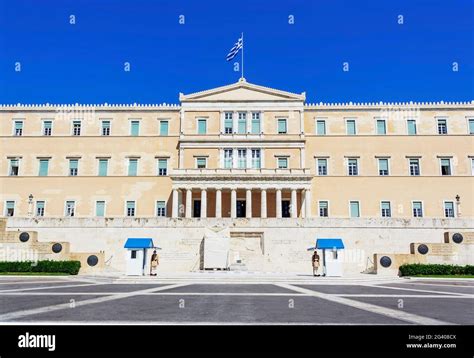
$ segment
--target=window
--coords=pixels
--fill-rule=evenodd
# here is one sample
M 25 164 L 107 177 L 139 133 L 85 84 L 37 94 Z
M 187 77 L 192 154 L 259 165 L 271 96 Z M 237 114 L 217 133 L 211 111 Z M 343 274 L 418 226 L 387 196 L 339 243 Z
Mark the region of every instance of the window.
M 52 121 L 48 120 L 44 120 L 46 121 L 43 121 L 43 132 L 42 132 L 44 136 L 51 136 L 52 134 Z
M 347 135 L 356 135 L 356 124 L 355 120 L 347 120 L 346 123 L 346 131 Z
M 81 134 L 81 122 L 82 121 L 76 120 L 74 121 L 73 122 L 73 126 L 72 135 L 75 136 L 80 136 Z
M 207 166 L 207 158 L 205 157 L 197 157 L 196 160 L 196 168 L 199 169 L 205 169 Z
M 227 134 L 232 134 L 233 132 L 233 113 L 231 112 L 225 112 L 224 115 L 224 133 Z
M 69 162 L 69 176 L 77 176 L 78 174 L 78 159 L 70 159 Z
M 166 217 L 166 205 L 165 201 L 157 201 L 156 204 L 156 216 L 161 217 Z
M 261 167 L 261 153 L 260 149 L 253 149 L 251 150 L 252 158 L 252 168 L 256 169 L 260 169 Z
M 357 176 L 358 174 L 358 159 L 354 158 L 348 158 L 348 175 L 351 176 Z
M 389 174 L 389 163 L 388 159 L 384 158 L 380 158 L 378 159 L 379 171 L 379 175 L 382 176 L 388 176 Z
M 75 215 L 75 201 L 66 201 L 65 214 L 65 216 L 70 217 L 74 217 Z
M 243 169 L 247 167 L 247 150 L 245 149 L 238 149 L 237 151 L 238 167 L 239 169 Z
M 382 201 L 381 204 L 381 216 L 384 217 L 391 217 L 391 203 L 388 201 Z
M 166 176 L 167 174 L 167 172 L 168 160 L 163 158 L 159 158 L 161 159 L 158 159 L 158 175 L 161 176 Z
M 101 176 L 107 176 L 108 168 L 108 159 L 99 159 L 99 168 L 98 175 Z
M 46 176 L 48 175 L 49 159 L 40 159 L 39 162 L 39 176 Z
M 416 135 L 417 133 L 416 121 L 414 120 L 407 120 L 407 131 L 408 135 Z
M 130 158 L 129 160 L 128 167 L 128 176 L 136 176 L 137 174 L 138 159 L 134 158 Z
M 140 121 L 136 120 L 132 120 L 130 123 L 130 135 L 133 136 L 139 136 L 140 128 Z
M 224 168 L 229 169 L 233 167 L 233 150 L 231 149 L 224 149 Z
M 198 119 L 198 134 L 199 134 L 203 135 L 207 133 L 207 120 L 205 119 Z
M 15 208 L 15 202 L 13 201 L 6 201 L 5 206 L 5 216 L 11 217 L 14 216 Z
M 23 121 L 14 121 L 14 136 L 22 136 L 23 130 Z
M 36 201 L 36 216 L 43 217 L 45 213 L 45 202 L 43 201 Z
M 260 112 L 254 112 L 252 113 L 251 132 L 253 134 L 260 134 L 261 130 L 260 119 Z
M 96 201 L 96 216 L 99 217 L 104 217 L 105 215 L 105 201 Z
M 130 217 L 134 217 L 135 215 L 135 201 L 127 201 L 126 204 L 126 216 Z
M 472 134 L 470 135 L 474 134 L 474 119 L 469 119 L 469 134 Z
M 165 120 L 161 120 L 160 123 L 160 136 L 168 136 L 169 134 L 169 121 Z
M 450 201 L 446 201 L 445 203 L 444 201 L 444 209 L 445 217 L 448 218 L 453 218 L 455 217 L 454 206 L 454 202 Z
M 286 157 L 278 157 L 277 159 L 277 163 L 278 169 L 287 169 L 288 167 L 288 158 Z
M 471 158 L 470 163 L 471 161 L 471 175 L 474 175 L 474 158 Z
M 328 201 L 319 201 L 319 216 L 322 217 L 328 217 Z
M 410 160 L 409 158 L 409 171 L 411 176 L 419 176 L 420 174 L 420 168 L 419 159 L 415 158 L 411 158 Z
M 326 133 L 326 124 L 325 120 L 317 120 L 316 123 L 316 134 L 319 135 L 325 135 Z
M 101 135 L 104 136 L 108 136 L 110 135 L 111 125 L 110 121 L 106 120 L 103 120 L 101 124 Z
M 9 176 L 18 176 L 19 174 L 19 159 L 17 158 L 11 158 L 10 161 Z
M 385 135 L 386 133 L 386 121 L 380 119 L 376 121 L 376 133 L 379 135 Z
M 278 120 L 278 134 L 286 134 L 287 132 L 287 120 L 285 118 L 281 118 L 279 119 Z
M 413 217 L 423 217 L 423 213 L 422 202 L 420 201 L 414 201 L 412 204 Z
M 327 159 L 323 158 L 319 159 L 317 159 L 317 170 L 318 175 L 323 176 L 327 175 Z
M 350 201 L 350 217 L 354 218 L 359 217 L 360 217 L 360 213 L 359 202 L 357 201 Z
M 437 124 L 438 130 L 438 134 L 444 135 L 447 134 L 447 123 L 446 119 L 438 119 Z
M 245 134 L 247 131 L 247 114 L 244 112 L 239 112 L 238 115 L 238 133 L 241 134 Z
M 441 158 L 440 161 L 441 171 L 441 175 L 446 176 L 452 175 L 451 170 L 451 160 L 448 158 Z

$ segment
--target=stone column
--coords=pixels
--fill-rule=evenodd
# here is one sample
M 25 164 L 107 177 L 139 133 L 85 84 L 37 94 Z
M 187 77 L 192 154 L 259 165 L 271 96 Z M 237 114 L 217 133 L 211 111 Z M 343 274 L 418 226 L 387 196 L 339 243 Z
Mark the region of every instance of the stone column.
M 246 192 L 246 218 L 252 218 L 252 191 L 251 189 L 247 189 Z
M 281 189 L 277 189 L 276 192 L 276 217 L 278 218 L 282 218 L 282 193 Z
M 231 218 L 236 218 L 236 215 L 237 195 L 236 189 L 231 189 Z
M 185 213 L 185 217 L 187 218 L 191 218 L 192 212 L 192 189 L 187 189 L 186 192 L 186 201 L 185 205 L 186 205 Z
M 291 193 L 290 210 L 290 214 L 291 218 L 296 218 L 297 216 L 297 193 L 296 189 L 291 189 Z
M 306 217 L 306 203 L 305 205 L 306 197 L 306 190 L 303 189 L 301 192 L 301 204 L 300 208 L 301 212 L 301 217 L 304 218 Z
M 310 189 L 306 189 L 305 192 L 305 204 L 306 208 L 305 209 L 306 217 L 308 218 L 312 217 L 311 206 L 311 193 Z
M 221 189 L 216 189 L 216 196 L 215 211 L 216 209 L 215 217 L 217 218 L 221 218 L 222 216 L 222 193 Z
M 173 189 L 172 196 L 172 218 L 177 218 L 178 216 L 178 191 L 177 189 Z
M 206 218 L 207 216 L 207 191 L 206 189 L 202 189 L 201 192 L 201 218 Z
M 266 189 L 262 189 L 261 192 L 261 218 L 267 218 L 267 196 Z

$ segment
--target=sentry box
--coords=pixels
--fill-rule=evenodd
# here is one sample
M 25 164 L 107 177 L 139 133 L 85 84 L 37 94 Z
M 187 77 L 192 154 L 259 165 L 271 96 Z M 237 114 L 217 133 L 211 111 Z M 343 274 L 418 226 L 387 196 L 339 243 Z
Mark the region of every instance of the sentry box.
M 323 271 L 323 276 L 339 277 L 343 275 L 342 258 L 339 251 L 344 249 L 344 245 L 341 238 L 317 238 L 315 247 L 308 248 L 308 251 L 320 250 L 320 254 L 319 254 Z
M 126 258 L 126 275 L 131 276 L 142 276 L 146 273 L 149 268 L 149 263 L 152 251 L 160 248 L 155 246 L 151 238 L 128 238 L 124 246 L 125 249 L 127 249 Z

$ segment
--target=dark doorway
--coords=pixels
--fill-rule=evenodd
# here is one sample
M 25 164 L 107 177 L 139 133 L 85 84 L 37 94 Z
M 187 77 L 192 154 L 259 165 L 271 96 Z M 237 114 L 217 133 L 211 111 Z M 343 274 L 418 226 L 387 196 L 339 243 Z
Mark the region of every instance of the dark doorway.
M 193 205 L 193 217 L 201 217 L 201 200 L 194 200 Z
M 236 210 L 237 216 L 238 218 L 242 218 L 246 216 L 246 201 L 244 200 L 237 200 L 237 206 Z
M 290 201 L 288 200 L 282 200 L 282 217 L 290 217 Z

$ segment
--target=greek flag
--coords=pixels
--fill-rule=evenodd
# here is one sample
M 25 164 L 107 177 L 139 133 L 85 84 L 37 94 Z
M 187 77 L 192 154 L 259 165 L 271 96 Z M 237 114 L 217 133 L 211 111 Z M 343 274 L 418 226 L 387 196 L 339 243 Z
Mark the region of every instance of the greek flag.
M 232 60 L 238 53 L 241 48 L 242 50 L 243 44 L 243 37 L 242 37 L 238 39 L 238 40 L 233 47 L 232 47 L 227 56 L 226 59 L 228 61 Z

